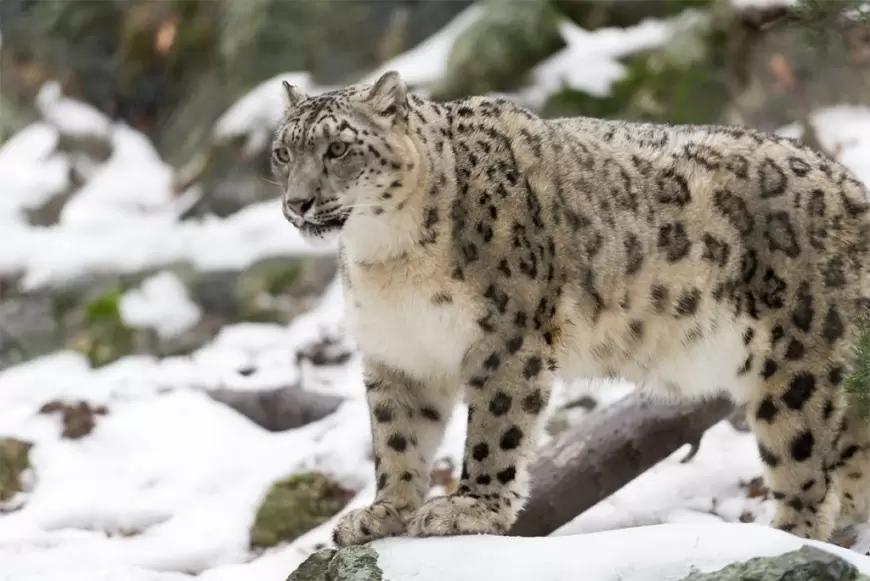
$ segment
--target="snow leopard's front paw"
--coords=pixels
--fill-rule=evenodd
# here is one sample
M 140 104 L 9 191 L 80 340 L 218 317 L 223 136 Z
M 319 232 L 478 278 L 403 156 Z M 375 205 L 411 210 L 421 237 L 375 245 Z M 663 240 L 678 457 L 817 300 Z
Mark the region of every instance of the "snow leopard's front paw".
M 381 538 L 400 535 L 405 532 L 405 525 L 398 510 L 391 504 L 380 502 L 367 507 L 350 511 L 339 521 L 333 532 L 333 542 L 338 547 L 344 547 L 354 545 L 360 545 Z
M 496 500 L 486 501 L 466 496 L 452 495 L 433 498 L 421 506 L 412 516 L 408 525 L 408 534 L 415 537 L 446 536 L 479 534 L 502 535 L 508 530 L 512 516 L 512 512 Z

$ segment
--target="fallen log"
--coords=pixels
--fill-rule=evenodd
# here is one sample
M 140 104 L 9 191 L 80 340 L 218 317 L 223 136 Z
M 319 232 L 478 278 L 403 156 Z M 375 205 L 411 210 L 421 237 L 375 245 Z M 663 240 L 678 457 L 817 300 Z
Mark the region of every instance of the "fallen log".
M 692 445 L 690 456 L 694 454 L 702 436 L 706 430 L 729 415 L 733 408 L 730 400 L 723 398 L 702 401 L 675 403 L 656 402 L 636 395 L 631 395 L 593 414 L 582 423 L 559 434 L 540 454 L 531 467 L 531 497 L 507 535 L 520 537 L 546 536 L 610 495 L 687 443 Z

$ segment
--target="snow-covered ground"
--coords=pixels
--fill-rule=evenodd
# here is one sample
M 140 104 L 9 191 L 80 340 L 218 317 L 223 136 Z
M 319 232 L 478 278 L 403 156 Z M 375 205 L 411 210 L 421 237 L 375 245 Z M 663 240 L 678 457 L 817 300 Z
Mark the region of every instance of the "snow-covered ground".
M 168 581 L 197 578 L 206 581 L 282 581 L 311 551 L 328 542 L 333 520 L 305 534 L 291 544 L 256 555 L 249 551 L 248 529 L 266 490 L 275 480 L 297 471 L 320 470 L 358 493 L 346 510 L 367 504 L 374 497 L 367 418 L 358 358 L 323 369 L 297 362 L 296 352 L 326 337 L 342 336 L 341 288 L 333 282 L 316 308 L 285 326 L 249 323 L 224 327 L 214 340 L 189 356 L 162 359 L 132 355 L 95 371 L 77 352 L 58 352 L 0 372 L 0 435 L 33 442 L 26 491 L 0 509 L 0 581 L 69 580 Z M 110 124 L 48 88 L 44 94 L 46 108 L 57 102 L 83 117 L 48 114 L 0 147 L 0 274 L 21 273 L 26 287 L 50 284 L 88 272 L 133 272 L 186 259 L 198 268 L 241 268 L 265 256 L 332 251 L 306 247 L 282 216 L 276 200 L 253 205 L 229 217 L 178 222 L 179 202 L 170 192 L 171 170 L 141 136 L 127 126 Z M 694 460 L 681 464 L 685 448 L 556 532 L 560 536 L 665 523 L 705 526 L 710 523 L 751 521 L 766 525 L 772 508 L 757 481 L 762 469 L 751 436 L 724 422 L 708 431 Z M 623 73 L 617 58 L 627 51 L 655 46 L 668 38 L 668 23 L 648 22 L 632 29 L 586 32 L 564 25 L 567 48 L 532 71 L 535 85 L 524 97 L 534 100 L 540 87 L 554 88 L 563 83 L 603 94 Z M 336 394 L 347 399 L 335 413 L 302 428 L 280 433 L 267 432 L 207 394 L 213 388 L 266 389 L 298 382 L 305 388 Z M 178 333 L 196 322 L 200 314 L 172 274 L 163 271 L 123 296 L 120 307 L 129 325 L 154 327 L 164 334 Z M 22 214 L 70 187 L 70 158 L 55 151 L 60 134 L 87 132 L 88 127 L 116 145 L 112 158 L 89 173 L 89 181 L 67 205 L 58 224 L 47 227 L 28 226 Z M 812 118 L 823 146 L 833 151 L 863 179 L 870 182 L 870 108 L 843 106 L 820 111 Z M 306 75 L 289 73 L 267 81 L 231 108 L 217 126 L 215 139 L 245 135 L 252 150 L 262 147 L 272 124 L 280 117 L 280 80 L 286 78 L 314 92 Z M 452 36 L 477 17 L 470 9 L 440 36 L 384 65 L 423 85 L 437 75 Z M 106 406 L 89 436 L 74 440 L 62 438 L 59 417 L 38 410 L 56 399 Z M 456 412 L 438 456 L 460 467 L 465 415 Z M 597 536 L 591 556 L 639 540 L 628 532 Z M 601 402 L 615 397 L 599 394 L 607 382 L 559 386 L 557 402 L 577 393 L 592 392 Z M 774 552 L 794 548 L 778 537 L 767 546 Z M 870 547 L 870 534 L 854 545 L 862 551 Z M 720 561 L 734 546 L 723 543 Z M 611 393 L 625 394 L 623 383 Z M 569 66 L 582 56 L 583 66 Z

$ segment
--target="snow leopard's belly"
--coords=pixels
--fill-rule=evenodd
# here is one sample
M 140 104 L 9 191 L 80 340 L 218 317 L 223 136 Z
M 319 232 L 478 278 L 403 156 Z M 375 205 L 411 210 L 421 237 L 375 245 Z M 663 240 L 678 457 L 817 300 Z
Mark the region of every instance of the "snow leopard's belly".
M 620 378 L 635 382 L 639 389 L 671 398 L 691 398 L 727 391 L 740 401 L 746 400 L 751 382 L 740 373 L 751 361 L 745 342 L 744 326 L 723 308 L 709 311 L 682 321 L 652 313 L 641 315 L 627 315 L 622 312 L 602 312 L 595 325 L 582 321 L 560 323 L 558 354 L 560 373 L 565 380 L 584 378 Z

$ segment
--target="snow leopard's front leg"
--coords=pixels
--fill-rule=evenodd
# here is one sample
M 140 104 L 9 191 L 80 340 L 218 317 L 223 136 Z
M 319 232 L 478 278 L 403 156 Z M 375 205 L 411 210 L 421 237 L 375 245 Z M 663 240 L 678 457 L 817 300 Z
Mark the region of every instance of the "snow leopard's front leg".
M 546 407 L 553 377 L 548 364 L 549 349 L 538 333 L 527 333 L 498 338 L 494 335 L 476 346 L 467 358 L 466 381 L 469 407 L 467 432 L 461 482 L 455 494 L 430 499 L 414 515 L 408 525 L 408 533 L 414 536 L 440 536 L 474 534 L 504 534 L 514 522 L 528 495 L 528 464 L 535 447 L 540 420 Z
M 380 538 L 399 535 L 405 532 L 405 522 L 422 503 L 428 494 L 430 486 L 429 468 L 435 452 L 443 436 L 445 426 L 453 409 L 458 386 L 436 385 L 425 385 L 396 370 L 374 361 L 366 360 L 364 366 L 364 378 L 371 425 L 377 488 L 375 502 L 368 507 L 350 511 L 340 520 L 333 533 L 333 541 L 338 546 L 358 545 Z

